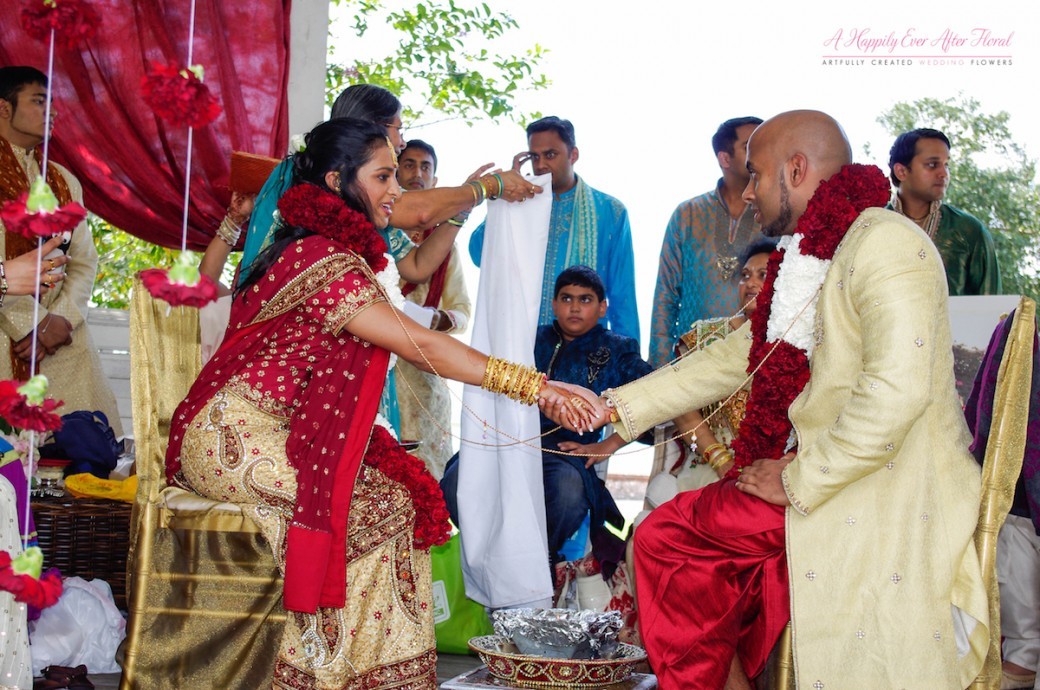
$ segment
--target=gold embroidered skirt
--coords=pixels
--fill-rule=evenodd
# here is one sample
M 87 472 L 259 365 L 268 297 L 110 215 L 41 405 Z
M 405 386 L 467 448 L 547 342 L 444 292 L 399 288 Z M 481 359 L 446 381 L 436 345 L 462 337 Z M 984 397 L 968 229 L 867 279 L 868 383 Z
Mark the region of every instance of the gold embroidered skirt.
M 375 469 L 363 465 L 354 487 L 348 526 L 346 606 L 342 609 L 319 609 L 316 614 L 289 613 L 274 672 L 274 688 L 337 690 L 344 688 L 436 688 L 436 662 L 429 553 L 412 549 L 414 509 L 407 490 Z M 183 442 L 182 473 L 195 492 L 212 499 L 236 503 L 258 524 L 284 573 L 285 536 L 293 510 L 296 487 L 295 474 L 286 457 L 288 410 L 257 407 L 255 394 L 240 384 L 231 383 L 216 395 L 187 428 Z

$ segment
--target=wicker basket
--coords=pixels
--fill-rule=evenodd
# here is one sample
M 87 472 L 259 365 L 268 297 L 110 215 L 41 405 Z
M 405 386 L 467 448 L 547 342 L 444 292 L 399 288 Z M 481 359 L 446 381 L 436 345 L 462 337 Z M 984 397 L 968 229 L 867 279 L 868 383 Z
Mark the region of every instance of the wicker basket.
M 64 577 L 77 576 L 87 580 L 99 578 L 104 580 L 111 586 L 116 606 L 126 610 L 126 566 L 129 544 L 130 504 L 102 499 L 70 498 L 35 498 L 31 504 L 41 549 L 44 554 L 44 568 L 57 567 Z

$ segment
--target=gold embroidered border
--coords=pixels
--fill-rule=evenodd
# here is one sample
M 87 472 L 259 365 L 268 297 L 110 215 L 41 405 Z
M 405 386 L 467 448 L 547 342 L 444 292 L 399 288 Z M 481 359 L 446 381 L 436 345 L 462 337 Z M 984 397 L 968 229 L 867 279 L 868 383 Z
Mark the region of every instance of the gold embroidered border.
M 347 557 L 348 562 L 361 557 L 398 535 L 404 534 L 411 540 L 414 512 L 409 495 L 402 485 L 387 478 L 376 470 L 363 465 L 362 470 L 363 476 L 359 478 L 352 501 L 349 519 Z
M 806 506 L 793 495 L 790 486 L 786 467 L 781 473 L 782 486 L 793 508 L 799 513 L 804 516 L 808 515 L 810 511 L 810 508 Z
M 241 375 L 231 376 L 224 389 L 228 392 L 235 395 L 262 412 L 287 422 L 293 412 L 292 408 L 277 400 L 268 392 L 253 387 Z
M 386 301 L 381 291 L 376 285 L 370 283 L 362 286 L 358 290 L 350 292 L 342 298 L 337 301 L 335 305 L 325 316 L 325 326 L 332 334 L 339 334 L 353 318 L 370 306 L 378 302 Z
M 436 651 L 428 650 L 415 657 L 377 668 L 352 679 L 343 686 L 343 690 L 378 690 L 389 688 L 396 690 L 429 690 L 437 687 L 436 678 Z M 282 659 L 277 659 L 275 663 L 273 687 L 279 690 L 311 690 L 316 688 L 315 679 L 312 675 Z
M 357 255 L 350 253 L 337 253 L 321 259 L 306 269 L 278 291 L 275 296 L 264 305 L 253 322 L 268 320 L 289 311 L 345 273 L 352 270 L 369 274 L 361 267 L 367 268 L 367 264 Z M 290 252 L 294 250 L 288 247 L 282 257 L 283 261 L 291 261 Z

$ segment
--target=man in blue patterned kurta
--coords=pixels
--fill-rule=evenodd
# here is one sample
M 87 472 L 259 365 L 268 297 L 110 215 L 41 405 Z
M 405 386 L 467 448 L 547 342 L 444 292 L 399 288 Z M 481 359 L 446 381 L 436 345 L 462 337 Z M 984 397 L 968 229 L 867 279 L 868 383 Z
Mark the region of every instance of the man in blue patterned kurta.
M 601 323 L 616 332 L 639 341 L 639 322 L 635 296 L 634 261 L 630 226 L 626 208 L 620 201 L 591 187 L 575 174 L 573 167 L 579 156 L 573 126 L 570 121 L 551 116 L 531 123 L 527 128 L 529 150 L 516 154 L 513 166 L 516 171 L 529 159 L 536 175 L 552 172 L 553 202 L 546 254 L 539 325 L 552 324 L 553 278 L 569 266 L 584 265 L 591 267 L 601 276 L 607 287 L 608 309 Z M 482 223 L 471 236 L 469 250 L 475 264 L 480 265 L 485 228 Z
M 673 349 L 680 336 L 688 331 L 692 323 L 701 319 L 732 316 L 742 307 L 736 303 L 735 279 L 739 272 L 738 257 L 747 245 L 762 237 L 759 228 L 741 195 L 749 180 L 746 164 L 746 143 L 751 133 L 762 120 L 756 117 L 739 117 L 722 123 L 712 138 L 712 144 L 722 175 L 714 189 L 680 204 L 671 217 L 663 241 L 653 305 L 650 341 L 650 363 L 657 369 L 673 359 Z

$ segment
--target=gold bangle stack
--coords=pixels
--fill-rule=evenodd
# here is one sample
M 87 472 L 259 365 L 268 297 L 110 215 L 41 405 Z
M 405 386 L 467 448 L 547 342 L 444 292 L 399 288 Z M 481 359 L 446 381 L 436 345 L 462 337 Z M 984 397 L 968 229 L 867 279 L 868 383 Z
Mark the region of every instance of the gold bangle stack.
M 539 394 L 546 379 L 536 368 L 514 363 L 494 357 L 489 357 L 481 383 L 481 388 L 491 392 L 500 394 L 527 405 L 531 405 L 537 402 Z
M 485 198 L 489 200 L 495 200 L 500 197 L 504 190 L 504 183 L 500 175 L 494 174 L 490 174 L 477 179 L 484 192 Z M 497 182 L 498 189 L 497 193 L 492 193 L 491 188 L 491 182 L 493 181 Z
M 702 452 L 702 456 L 707 464 L 714 470 L 717 471 L 722 467 L 733 460 L 734 457 L 732 451 L 727 448 L 725 444 L 721 443 L 716 443 L 709 446 Z
M 474 180 L 467 183 L 470 187 L 473 195 L 473 203 L 471 210 L 482 203 L 484 201 L 486 194 L 485 188 L 479 180 Z

